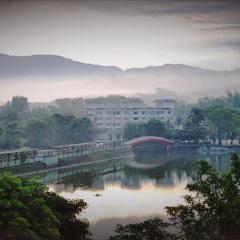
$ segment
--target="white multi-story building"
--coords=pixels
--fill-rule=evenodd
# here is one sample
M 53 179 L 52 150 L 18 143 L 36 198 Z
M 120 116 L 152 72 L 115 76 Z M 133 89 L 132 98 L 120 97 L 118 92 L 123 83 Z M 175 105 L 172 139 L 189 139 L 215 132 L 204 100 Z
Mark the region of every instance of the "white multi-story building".
M 124 125 L 128 122 L 146 122 L 152 119 L 158 119 L 166 123 L 168 122 L 174 125 L 175 123 L 175 108 L 174 110 L 175 101 L 171 99 L 159 99 L 155 101 L 156 107 L 149 107 L 145 106 L 141 99 L 135 98 L 128 98 L 111 96 L 107 98 L 103 98 L 89 99 L 85 100 L 85 115 L 89 117 L 94 122 L 95 126 L 99 131 L 99 139 L 103 140 L 118 139 L 123 138 L 123 133 Z
M 137 98 L 129 98 L 122 96 L 116 96 L 112 95 L 114 96 L 102 97 L 89 99 L 85 99 L 85 101 L 84 105 L 86 109 L 93 109 L 102 108 L 106 109 L 111 108 L 126 108 L 139 107 L 143 107 L 144 105 L 143 101 L 141 99 Z

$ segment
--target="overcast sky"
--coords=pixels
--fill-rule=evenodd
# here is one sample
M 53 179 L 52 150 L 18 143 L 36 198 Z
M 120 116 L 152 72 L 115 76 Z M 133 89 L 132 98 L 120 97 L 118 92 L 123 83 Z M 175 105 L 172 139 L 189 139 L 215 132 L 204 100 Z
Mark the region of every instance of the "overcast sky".
M 13 55 L 52 54 L 60 55 L 80 61 L 104 65 L 114 65 L 124 68 L 154 65 L 161 65 L 167 63 L 180 63 L 214 69 L 232 69 L 240 67 L 240 1 L 143 1 L 90 1 L 0 1 L 0 52 Z

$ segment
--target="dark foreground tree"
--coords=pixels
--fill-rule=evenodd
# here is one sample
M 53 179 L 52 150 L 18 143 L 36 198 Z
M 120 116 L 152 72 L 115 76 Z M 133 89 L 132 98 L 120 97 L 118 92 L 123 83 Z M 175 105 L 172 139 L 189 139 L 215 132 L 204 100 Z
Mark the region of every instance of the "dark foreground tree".
M 221 175 L 211 166 L 206 161 L 200 161 L 198 164 L 197 178 L 195 182 L 187 185 L 187 188 L 190 192 L 190 194 L 184 196 L 185 204 L 176 206 L 166 207 L 169 218 L 167 223 L 160 220 L 149 220 L 142 223 L 132 224 L 124 226 L 118 225 L 116 229 L 117 235 L 109 238 L 110 240 L 147 239 L 145 240 L 156 239 L 162 240 L 169 239 L 192 240 L 219 240 L 223 239 L 230 240 L 235 240 L 240 239 L 240 160 L 237 154 L 232 154 L 231 161 L 231 168 L 229 172 Z M 172 226 L 171 230 L 174 229 L 175 235 L 169 234 L 169 226 Z
M 118 224 L 115 231 L 119 234 L 118 235 L 110 237 L 110 240 L 170 240 L 175 239 L 174 235 L 173 235 L 166 231 L 166 228 L 170 225 L 159 218 L 154 218 L 156 219 L 146 220 L 146 221 L 134 224 L 130 224 L 125 226 Z
M 240 239 L 240 161 L 237 154 L 232 154 L 231 160 L 232 158 L 231 168 L 229 172 L 222 175 L 218 174 L 214 168 L 204 161 L 199 162 L 198 172 L 198 176 L 195 183 L 187 185 L 188 190 L 193 193 L 184 197 L 186 205 L 179 205 L 175 207 L 167 207 L 167 211 L 173 224 L 179 229 L 182 237 L 182 239 L 219 239 Z
M 20 178 L 8 173 L 0 173 L 0 240 L 56 240 L 77 239 L 81 240 L 85 239 L 89 239 L 88 223 L 89 222 L 77 219 L 76 215 L 86 208 L 86 203 L 81 200 L 76 200 L 70 201 L 63 198 L 57 194 L 50 192 L 46 186 L 34 180 Z
M 47 204 L 53 212 L 54 214 L 60 222 L 59 230 L 60 232 L 60 239 L 63 240 L 69 240 L 67 239 L 76 240 L 83 240 L 88 239 L 89 232 L 88 230 L 89 224 L 87 220 L 79 220 L 76 216 L 80 214 L 87 206 L 86 202 L 82 200 L 68 200 L 60 196 L 56 193 L 47 191 L 45 194 L 44 199 L 46 200 Z

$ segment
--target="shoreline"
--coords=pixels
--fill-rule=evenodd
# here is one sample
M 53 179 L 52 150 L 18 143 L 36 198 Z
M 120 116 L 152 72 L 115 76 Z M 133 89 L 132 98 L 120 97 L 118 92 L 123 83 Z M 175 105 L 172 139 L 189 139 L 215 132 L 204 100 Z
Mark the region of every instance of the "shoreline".
M 23 173 L 17 174 L 13 174 L 19 177 L 29 176 L 34 175 L 40 173 L 55 171 L 61 169 L 66 169 L 79 166 L 83 166 L 97 163 L 104 162 L 116 159 L 120 159 L 131 155 L 130 153 L 124 155 L 115 157 L 105 159 L 92 161 L 86 162 L 81 162 L 67 165 L 63 166 L 59 166 L 51 168 L 49 168 L 38 170 Z

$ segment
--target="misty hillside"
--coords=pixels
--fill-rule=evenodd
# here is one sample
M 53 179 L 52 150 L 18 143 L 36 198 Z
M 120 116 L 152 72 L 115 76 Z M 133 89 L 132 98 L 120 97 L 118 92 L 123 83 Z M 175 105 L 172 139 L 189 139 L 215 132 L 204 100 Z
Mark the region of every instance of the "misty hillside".
M 102 96 L 112 94 L 132 96 L 139 94 L 144 94 L 148 100 L 152 99 L 151 95 L 156 93 L 157 88 L 165 90 L 157 94 L 158 97 L 167 97 L 171 91 L 193 100 L 203 96 L 219 96 L 225 94 L 228 90 L 233 91 L 240 90 L 240 69 L 236 69 L 231 71 L 219 71 L 206 69 L 180 64 L 167 64 L 160 66 L 151 66 L 143 68 L 131 68 L 126 70 L 113 66 L 105 66 L 89 64 L 71 60 L 60 56 L 52 55 L 14 56 L 0 54 L 0 69 L 1 93 L 0 100 L 7 100 L 10 92 L 11 96 L 18 95 L 24 95 L 35 101 L 49 101 L 55 98 L 74 97 Z
M 211 77 L 220 76 L 231 76 L 240 73 L 240 68 L 232 71 L 218 71 L 189 66 L 181 64 L 167 64 L 160 66 L 151 66 L 143 68 L 131 68 L 124 71 L 118 67 L 114 66 L 105 66 L 83 63 L 59 56 L 55 55 L 43 55 L 21 56 L 12 56 L 4 54 L 0 54 L 0 78 L 18 78 L 35 76 L 54 77 L 65 75 L 81 76 L 88 75 L 99 75 L 114 76 L 129 75 L 129 76 L 137 74 L 138 75 L 168 75 L 172 74 L 183 75 L 192 75 L 213 76 Z
M 11 56 L 3 54 L 0 54 L 0 78 L 21 78 L 35 76 L 52 77 L 56 77 L 66 75 L 78 76 L 91 75 L 98 75 L 96 74 L 112 76 L 122 71 L 119 67 L 104 66 L 89 64 L 74 61 L 60 56 L 52 55 L 43 55 L 21 56 Z

